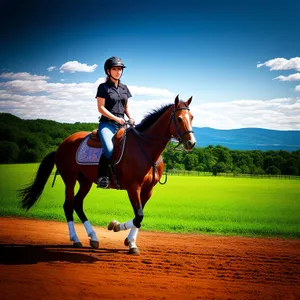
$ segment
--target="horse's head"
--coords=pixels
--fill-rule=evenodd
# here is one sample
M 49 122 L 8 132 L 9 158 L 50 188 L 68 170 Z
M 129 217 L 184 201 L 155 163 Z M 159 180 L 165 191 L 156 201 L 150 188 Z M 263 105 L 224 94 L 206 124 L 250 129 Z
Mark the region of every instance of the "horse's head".
M 184 145 L 185 151 L 189 151 L 195 146 L 196 142 L 192 128 L 192 124 L 193 116 L 190 111 L 189 106 L 192 100 L 191 96 L 186 102 L 179 100 L 179 95 L 175 98 L 174 109 L 172 113 L 169 125 L 171 135 Z

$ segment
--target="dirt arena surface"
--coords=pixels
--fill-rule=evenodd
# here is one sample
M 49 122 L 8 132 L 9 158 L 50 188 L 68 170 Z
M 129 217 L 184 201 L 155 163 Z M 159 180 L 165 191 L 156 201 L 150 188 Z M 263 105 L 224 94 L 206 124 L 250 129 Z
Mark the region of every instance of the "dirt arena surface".
M 100 227 L 94 227 L 100 241 L 100 248 L 96 250 L 90 248 L 83 225 L 79 224 L 74 225 L 84 247 L 80 249 L 73 248 L 68 240 L 67 223 L 8 218 L 0 218 L 0 299 L 148 299 L 300 299 L 300 240 L 266 239 L 231 237 L 214 237 L 205 235 L 173 234 L 140 231 L 137 243 L 141 252 L 140 257 L 127 254 L 128 249 L 123 244 L 126 232 L 115 233 Z

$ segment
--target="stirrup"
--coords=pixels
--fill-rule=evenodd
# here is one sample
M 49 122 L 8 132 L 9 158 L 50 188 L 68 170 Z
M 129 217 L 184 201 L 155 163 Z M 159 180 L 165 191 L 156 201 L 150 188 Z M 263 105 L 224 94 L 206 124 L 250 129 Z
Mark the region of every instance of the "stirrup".
M 97 188 L 102 188 L 106 189 L 109 188 L 109 178 L 105 176 L 101 177 L 100 177 L 97 182 Z

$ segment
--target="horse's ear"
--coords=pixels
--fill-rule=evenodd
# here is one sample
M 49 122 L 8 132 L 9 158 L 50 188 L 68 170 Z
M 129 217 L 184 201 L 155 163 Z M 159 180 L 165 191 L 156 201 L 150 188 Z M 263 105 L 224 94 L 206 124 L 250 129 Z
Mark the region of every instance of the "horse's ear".
M 186 106 L 189 106 L 192 101 L 193 96 L 192 96 L 185 102 Z
M 177 95 L 175 99 L 175 106 L 176 108 L 180 100 L 179 99 L 179 95 Z

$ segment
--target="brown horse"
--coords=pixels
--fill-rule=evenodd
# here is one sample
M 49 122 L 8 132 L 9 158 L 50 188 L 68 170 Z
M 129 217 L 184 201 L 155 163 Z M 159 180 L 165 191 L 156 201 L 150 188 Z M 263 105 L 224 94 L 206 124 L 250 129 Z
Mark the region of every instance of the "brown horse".
M 135 127 L 125 129 L 126 143 L 123 135 L 123 143 L 119 142 L 115 147 L 113 158 L 115 174 L 118 180 L 111 179 L 110 188 L 120 188 L 127 191 L 134 213 L 134 218 L 124 223 L 111 221 L 107 229 L 117 231 L 131 229 L 129 234 L 125 241 L 125 245 L 129 246 L 129 254 L 140 254 L 136 244 L 137 234 L 144 216 L 143 209 L 146 203 L 151 197 L 153 188 L 160 179 L 163 173 L 164 166 L 161 155 L 171 138 L 177 139 L 184 147 L 187 152 L 195 146 L 196 142 L 192 129 L 192 115 L 189 108 L 192 98 L 191 96 L 186 102 L 179 100 L 178 95 L 173 104 L 163 106 L 149 114 Z M 33 183 L 20 191 L 21 203 L 22 207 L 28 210 L 35 204 L 42 194 L 45 185 L 55 165 L 65 184 L 65 201 L 63 206 L 69 229 L 70 239 L 75 247 L 81 247 L 82 245 L 77 236 L 73 221 L 73 215 L 74 209 L 83 224 L 90 239 L 90 245 L 94 248 L 99 248 L 99 243 L 95 232 L 92 228 L 83 210 L 83 200 L 91 188 L 92 184 L 97 182 L 97 165 L 81 165 L 76 162 L 76 154 L 78 147 L 90 132 L 77 132 L 64 140 L 55 152 L 50 153 L 42 160 Z M 74 188 L 77 180 L 80 186 L 76 195 L 74 197 Z

